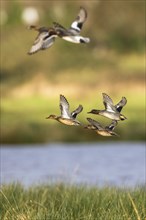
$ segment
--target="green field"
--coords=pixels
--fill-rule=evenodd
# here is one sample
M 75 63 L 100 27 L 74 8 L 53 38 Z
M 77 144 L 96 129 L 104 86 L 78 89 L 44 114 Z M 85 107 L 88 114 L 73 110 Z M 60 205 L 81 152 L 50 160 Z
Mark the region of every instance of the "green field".
M 34 186 L 27 189 L 22 186 L 18 184 L 4 185 L 1 187 L 0 194 L 1 207 L 0 208 L 0 215 L 2 220 L 50 220 L 48 219 L 55 220 L 96 220 L 94 219 L 103 220 L 146 220 L 145 205 L 144 203 L 145 199 L 145 188 L 140 186 L 133 189 L 122 189 L 108 186 L 103 188 L 82 186 L 76 186 L 60 184 L 59 183 L 55 185 L 46 185 Z

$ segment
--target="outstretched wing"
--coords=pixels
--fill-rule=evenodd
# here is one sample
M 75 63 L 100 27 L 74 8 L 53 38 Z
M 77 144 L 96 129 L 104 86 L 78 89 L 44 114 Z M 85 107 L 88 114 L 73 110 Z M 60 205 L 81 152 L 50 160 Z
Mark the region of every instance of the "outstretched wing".
M 103 130 L 103 128 L 100 123 L 90 118 L 87 118 L 87 119 L 91 125 L 92 125 L 98 129 L 99 130 Z
M 110 112 L 115 112 L 116 110 L 116 109 L 111 98 L 106 94 L 104 93 L 102 93 L 103 97 L 103 103 L 105 107 L 106 110 Z
M 76 19 L 74 20 L 76 21 L 73 21 L 70 28 L 68 29 L 64 28 L 63 26 L 56 22 L 53 22 L 54 26 L 55 29 L 59 37 L 72 36 L 74 36 L 79 35 L 82 28 L 83 24 L 86 20 L 87 16 L 87 11 L 82 7 L 80 7 L 80 10 Z
M 49 48 L 53 44 L 55 40 L 55 35 L 56 37 L 55 33 L 54 35 L 51 34 L 47 31 L 39 33 L 32 46 L 28 53 L 30 55 L 39 51 L 40 50 L 46 49 Z
M 62 95 L 60 95 L 60 104 L 61 116 L 64 118 L 68 118 L 69 120 L 71 116 L 69 112 L 69 104 L 66 98 Z
M 105 127 L 105 129 L 114 130 L 118 123 L 116 120 L 112 120 L 112 123 L 109 125 Z
M 77 109 L 72 112 L 71 113 L 71 117 L 72 115 L 73 119 L 76 119 L 77 115 L 83 110 L 83 106 L 81 105 L 79 105 Z
M 43 40 L 45 36 L 46 38 L 48 36 L 48 32 L 44 32 L 40 34 L 39 33 L 35 40 L 31 48 L 28 53 L 30 55 L 37 52 L 37 51 L 41 50 L 43 44 Z
M 124 97 L 123 96 L 121 100 L 117 105 L 116 103 L 115 107 L 118 112 L 121 112 L 122 108 L 126 105 L 127 101 L 128 100 Z
M 87 18 L 87 11 L 82 7 L 80 7 L 80 10 L 75 20 L 71 25 L 70 29 L 73 29 L 74 30 L 79 34 L 81 30 L 83 25 Z

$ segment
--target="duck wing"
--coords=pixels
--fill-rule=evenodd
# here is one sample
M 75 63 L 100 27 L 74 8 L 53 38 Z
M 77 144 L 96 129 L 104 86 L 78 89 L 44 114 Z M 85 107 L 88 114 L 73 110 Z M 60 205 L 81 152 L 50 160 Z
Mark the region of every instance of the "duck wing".
M 61 115 L 63 118 L 67 118 L 70 119 L 71 117 L 70 113 L 69 112 L 69 104 L 66 98 L 62 95 L 60 95 L 60 105 Z
M 87 16 L 87 11 L 82 7 L 81 6 L 78 14 L 76 18 L 72 23 L 70 28 L 68 29 L 64 28 L 63 26 L 56 22 L 53 22 L 55 30 L 57 31 L 58 36 L 62 37 L 65 36 L 74 36 L 79 35 L 82 28 L 83 24 L 86 20 Z
M 121 100 L 117 105 L 116 103 L 115 107 L 118 112 L 121 112 L 122 108 L 126 105 L 127 101 L 128 100 L 124 97 L 123 96 Z
M 115 112 L 116 110 L 116 109 L 111 98 L 106 94 L 104 93 L 102 93 L 103 97 L 103 103 L 105 107 L 105 111 L 106 110 L 109 112 Z
M 76 119 L 77 115 L 83 110 L 83 106 L 81 105 L 79 105 L 77 109 L 72 112 L 71 113 L 71 117 L 72 115 L 73 119 Z
M 99 130 L 103 130 L 103 127 L 99 122 L 94 120 L 90 118 L 87 118 L 87 119 L 91 125 L 92 125 Z
M 112 130 L 114 130 L 118 123 L 116 120 L 112 120 L 112 123 L 109 125 L 105 127 L 105 129 Z
M 28 53 L 30 55 L 35 53 L 39 51 L 40 50 L 46 49 L 50 47 L 54 43 L 56 35 L 54 31 L 54 33 L 52 32 L 47 31 L 43 31 L 39 33 L 34 42 L 31 48 Z
M 79 12 L 75 20 L 73 21 L 69 30 L 71 31 L 76 35 L 80 34 L 81 28 L 82 30 L 83 25 L 87 18 L 87 10 L 86 12 L 85 8 L 81 7 L 80 8 Z

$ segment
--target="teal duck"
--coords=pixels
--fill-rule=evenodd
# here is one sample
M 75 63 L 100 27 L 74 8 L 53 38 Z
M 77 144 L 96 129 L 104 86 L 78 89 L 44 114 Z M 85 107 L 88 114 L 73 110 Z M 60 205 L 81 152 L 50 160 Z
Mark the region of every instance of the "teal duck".
M 118 104 L 114 105 L 112 100 L 107 94 L 103 93 L 102 92 L 103 98 L 103 103 L 105 107 L 105 109 L 103 110 L 99 110 L 93 109 L 89 112 L 88 113 L 96 114 L 109 118 L 113 120 L 118 120 L 116 121 L 123 120 L 127 119 L 124 115 L 120 113 L 122 109 L 126 104 L 127 103 L 127 99 L 124 97 L 122 97 L 122 98 Z
M 74 43 L 89 43 L 90 41 L 90 39 L 85 37 L 82 37 L 80 34 L 81 28 L 82 30 L 83 25 L 87 18 L 87 11 L 82 7 L 81 6 L 78 14 L 76 18 L 72 23 L 70 28 L 67 29 L 63 27 L 63 26 L 56 22 L 53 22 L 54 26 L 55 29 L 59 37 L 67 41 Z
M 84 127 L 86 129 L 93 130 L 98 134 L 102 136 L 119 136 L 118 134 L 113 131 L 117 125 L 117 121 L 116 120 L 112 120 L 112 123 L 109 125 L 105 127 L 102 126 L 99 122 L 94 120 L 90 118 L 87 118 L 87 119 L 90 124 Z
M 74 110 L 74 111 L 70 113 L 69 108 L 70 107 L 68 102 L 66 98 L 64 97 L 66 96 L 60 95 L 60 104 L 61 116 L 51 115 L 46 118 L 47 119 L 52 119 L 57 120 L 57 121 L 66 125 L 81 125 L 81 123 L 77 120 L 76 119 L 77 116 L 83 109 L 82 105 L 79 105 L 78 108 Z

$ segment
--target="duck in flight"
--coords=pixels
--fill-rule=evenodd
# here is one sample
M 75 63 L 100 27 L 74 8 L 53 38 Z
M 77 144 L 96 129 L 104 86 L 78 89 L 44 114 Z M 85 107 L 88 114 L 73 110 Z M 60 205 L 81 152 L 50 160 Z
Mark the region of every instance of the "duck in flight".
M 76 18 L 72 23 L 70 28 L 67 29 L 63 27 L 63 26 L 56 22 L 53 22 L 55 30 L 56 30 L 59 37 L 67 41 L 74 43 L 89 43 L 90 41 L 90 39 L 82 36 L 80 34 L 82 28 L 85 21 L 86 21 L 87 17 L 87 10 L 86 12 L 85 8 L 81 7 L 80 8 L 79 12 Z
M 124 97 L 122 97 L 122 98 L 118 104 L 114 105 L 112 100 L 107 94 L 103 93 L 102 92 L 103 98 L 103 103 L 105 107 L 105 109 L 103 110 L 99 110 L 93 109 L 89 112 L 88 113 L 96 114 L 99 115 L 109 118 L 113 120 L 118 120 L 116 121 L 123 120 L 127 119 L 124 115 L 120 113 L 122 109 L 126 104 L 127 103 L 127 99 Z
M 113 120 L 111 124 L 105 127 L 102 126 L 99 122 L 94 120 L 90 118 L 87 118 L 87 119 L 90 124 L 84 127 L 86 129 L 93 130 L 98 134 L 102 136 L 119 136 L 118 134 L 113 131 L 117 125 L 117 121 L 115 120 Z
M 72 112 L 70 113 L 69 109 L 70 107 L 68 102 L 66 98 L 64 97 L 66 96 L 60 95 L 60 106 L 61 114 L 60 116 L 52 115 L 52 114 L 45 119 L 52 119 L 57 120 L 57 121 L 66 125 L 81 125 L 81 123 L 77 120 L 76 119 L 77 116 L 81 111 L 82 113 L 83 107 L 82 105 L 79 105 L 77 109 L 76 109 Z

